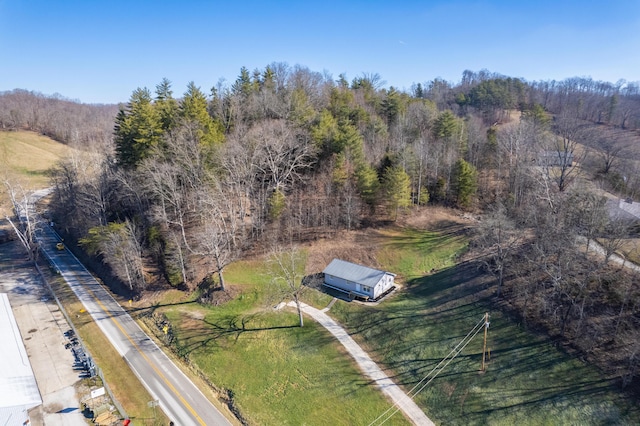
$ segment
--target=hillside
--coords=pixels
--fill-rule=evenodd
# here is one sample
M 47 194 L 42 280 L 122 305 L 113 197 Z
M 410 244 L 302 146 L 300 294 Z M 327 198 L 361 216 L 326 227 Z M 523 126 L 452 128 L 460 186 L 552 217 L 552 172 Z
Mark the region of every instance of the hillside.
M 48 208 L 67 244 L 114 288 L 145 304 L 150 296 L 164 298 L 172 294 L 198 309 L 198 318 L 206 318 L 205 325 L 168 309 L 156 320 L 171 323 L 177 339 L 171 346 L 194 363 L 200 355 L 206 372 L 214 350 L 224 346 L 217 365 L 230 365 L 246 370 L 248 365 L 265 367 L 266 374 L 276 371 L 264 363 L 273 347 L 255 347 L 245 366 L 237 362 L 237 338 L 226 343 L 224 336 L 245 332 L 252 321 L 251 336 L 283 334 L 279 347 L 297 349 L 305 332 L 270 315 L 254 317 L 264 304 L 271 305 L 268 253 L 307 246 L 307 273 L 319 272 L 333 256 L 395 271 L 407 286 L 405 295 L 382 307 L 371 330 L 387 330 L 396 321 L 428 308 L 428 317 L 451 309 L 461 314 L 447 321 L 462 324 L 470 307 L 480 317 L 488 309 L 495 323 L 527 331 L 516 346 L 507 349 L 530 347 L 530 333 L 539 334 L 546 353 L 550 344 L 604 369 L 613 394 L 621 387 L 637 389 L 640 296 L 636 291 L 638 279 L 593 258 L 580 241 L 597 240 L 611 252 L 619 251 L 623 242 L 636 236 L 633 226 L 607 213 L 607 197 L 633 198 L 640 192 L 635 156 L 617 147 L 634 143 L 628 138 L 639 129 L 637 112 L 640 111 L 634 91 L 586 93 L 573 89 L 569 81 L 551 89 L 502 76 L 480 74 L 458 86 L 437 91 L 417 88 L 413 93 L 377 88 L 375 81 L 359 78 L 338 83 L 305 69 L 291 70 L 267 67 L 262 73 L 242 69 L 237 81 L 209 96 L 191 82 L 182 98 L 172 98 L 171 83 L 165 78 L 153 93 L 147 88 L 135 89 L 129 103 L 121 107 L 102 149 L 89 150 L 53 174 L 56 190 Z M 499 401 L 466 400 L 487 382 L 446 383 L 424 406 L 441 407 L 443 398 L 454 404 L 433 417 L 464 423 L 467 408 L 472 409 L 477 423 L 485 422 L 487 409 L 503 408 L 505 425 L 515 403 L 523 419 L 543 410 L 549 416 L 532 421 L 535 425 L 554 419 L 587 419 L 584 413 L 553 413 L 538 403 L 539 399 L 556 401 L 558 396 L 525 391 L 535 398 L 526 401 L 517 393 L 532 383 L 525 377 Z M 406 384 L 419 380 L 401 352 L 395 353 L 399 341 L 417 349 L 429 343 L 432 334 L 394 335 L 391 332 L 366 337 L 368 347 L 388 369 L 402 375 Z M 272 392 L 261 384 L 248 386 L 239 373 L 225 379 L 216 369 L 208 378 L 236 393 L 238 405 L 245 412 L 272 415 L 273 407 L 249 407 Z M 361 326 L 371 320 L 369 311 L 336 304 L 334 312 L 347 328 L 369 334 Z M 560 389 L 576 380 L 565 371 L 578 371 L 562 361 Z M 621 419 L 613 404 L 601 411 L 602 419 Z M 305 336 L 304 350 L 317 347 L 325 338 Z M 414 360 L 437 359 L 442 353 L 415 353 Z M 472 260 L 456 266 L 467 244 Z M 621 355 L 613 365 L 605 359 L 608 349 Z M 473 221 L 462 229 L 448 216 Z M 275 343 L 272 339 L 256 339 L 245 343 L 259 345 Z M 410 324 L 399 323 L 392 329 L 407 330 Z M 547 372 L 540 370 L 540 379 L 547 380 Z M 493 347 L 493 354 L 499 356 L 501 348 Z
M 5 182 L 9 182 L 15 188 L 21 187 L 26 190 L 42 188 L 49 186 L 49 178 L 47 172 L 59 161 L 71 153 L 73 148 L 33 132 L 23 131 L 12 131 L 10 132 L 0 132 L 0 176 L 2 183 L 0 190 L 0 211 L 3 216 L 8 213 L 9 199 Z

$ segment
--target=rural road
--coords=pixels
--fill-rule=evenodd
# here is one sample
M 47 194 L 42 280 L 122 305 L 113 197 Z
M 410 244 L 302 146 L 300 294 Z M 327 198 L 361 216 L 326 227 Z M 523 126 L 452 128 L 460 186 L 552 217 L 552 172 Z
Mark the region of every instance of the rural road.
M 625 259 L 619 255 L 615 253 L 610 255 L 609 260 L 614 262 L 626 268 L 635 272 L 640 272 L 640 266 L 630 261 Z M 590 240 L 588 244 L 588 250 L 599 254 L 606 257 L 606 252 L 605 248 L 596 241 Z M 586 238 L 580 236 L 579 239 L 582 243 L 586 242 Z
M 29 411 L 30 425 L 39 426 L 87 426 L 87 422 L 80 409 L 79 398 L 75 386 L 79 380 L 79 371 L 74 368 L 74 356 L 65 346 L 67 340 L 64 335 L 69 326 L 57 304 L 52 300 L 22 246 L 17 241 L 5 242 L 0 245 L 0 292 L 8 294 L 11 307 L 21 334 L 43 403 Z M 0 361 L 4 355 L 0 352 Z
M 129 315 L 93 277 L 69 250 L 58 251 L 54 248 L 58 238 L 54 231 L 47 226 L 38 235 L 40 246 L 83 304 L 85 308 L 121 356 L 126 360 L 140 380 L 165 413 L 178 425 L 232 425 L 203 394 L 193 383 L 160 349 L 143 331 Z
M 434 426 L 434 424 L 404 391 L 389 378 L 357 343 L 347 333 L 342 326 L 341 326 L 323 311 L 302 303 L 301 305 L 302 311 L 310 316 L 324 327 L 340 341 L 357 363 L 360 368 L 368 377 L 372 379 L 385 395 L 389 397 L 397 408 L 404 413 L 406 417 L 412 421 L 415 425 L 426 426 Z M 289 302 L 286 306 L 296 307 L 295 302 Z

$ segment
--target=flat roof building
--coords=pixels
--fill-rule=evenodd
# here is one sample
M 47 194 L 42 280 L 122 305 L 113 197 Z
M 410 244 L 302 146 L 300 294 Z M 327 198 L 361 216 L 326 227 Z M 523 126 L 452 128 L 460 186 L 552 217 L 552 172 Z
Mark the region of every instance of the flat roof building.
M 30 362 L 6 293 L 0 293 L 0 336 L 2 347 L 0 354 L 0 424 L 10 426 L 22 426 L 29 421 L 28 410 L 42 404 L 42 400 Z

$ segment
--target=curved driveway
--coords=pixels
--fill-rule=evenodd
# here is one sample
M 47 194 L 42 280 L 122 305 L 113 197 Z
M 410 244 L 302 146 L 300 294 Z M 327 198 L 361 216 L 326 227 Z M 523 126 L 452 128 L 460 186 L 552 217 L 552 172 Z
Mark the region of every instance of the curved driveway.
M 404 391 L 389 378 L 368 355 L 339 324 L 330 317 L 323 311 L 312 307 L 301 302 L 301 307 L 302 311 L 309 315 L 336 337 L 354 359 L 362 371 L 375 382 L 382 392 L 388 396 L 399 410 L 416 425 L 425 426 L 434 426 L 434 424 L 426 415 Z M 295 302 L 290 302 L 286 305 L 295 308 Z M 381 425 L 388 414 L 385 414 L 383 419 Z

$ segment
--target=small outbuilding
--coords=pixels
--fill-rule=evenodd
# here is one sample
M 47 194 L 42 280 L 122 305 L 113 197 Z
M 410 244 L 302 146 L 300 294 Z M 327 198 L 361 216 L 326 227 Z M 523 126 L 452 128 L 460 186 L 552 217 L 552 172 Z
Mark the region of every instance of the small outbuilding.
M 538 165 L 542 167 L 546 167 L 555 168 L 553 167 L 567 168 L 572 167 L 574 163 L 574 157 L 573 153 L 557 150 L 559 151 L 544 151 L 539 153 L 537 161 Z
M 324 270 L 324 284 L 325 286 L 348 294 L 350 298 L 377 299 L 386 293 L 394 287 L 394 279 L 396 275 L 390 272 L 383 271 L 356 264 L 338 259 L 333 259 L 329 265 Z

